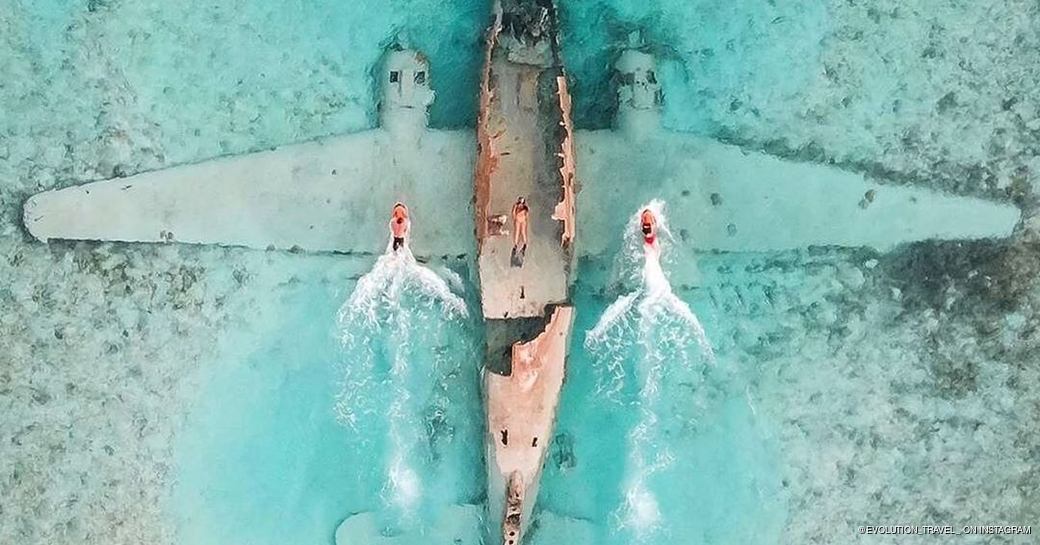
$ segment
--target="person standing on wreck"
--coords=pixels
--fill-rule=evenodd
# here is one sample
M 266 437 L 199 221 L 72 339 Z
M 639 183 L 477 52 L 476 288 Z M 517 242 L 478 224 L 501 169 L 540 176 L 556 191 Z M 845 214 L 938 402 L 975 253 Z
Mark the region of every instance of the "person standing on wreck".
M 526 251 L 528 240 L 528 228 L 529 208 L 524 197 L 520 196 L 517 200 L 512 209 L 512 216 L 514 224 L 514 235 L 513 233 L 514 244 L 512 250 L 512 262 L 513 266 L 522 266 L 524 255 Z
M 391 213 L 391 219 L 389 225 L 392 237 L 392 250 L 396 252 L 397 250 L 405 245 L 405 239 L 410 229 L 410 220 L 407 207 L 402 202 L 397 202 L 394 206 Z

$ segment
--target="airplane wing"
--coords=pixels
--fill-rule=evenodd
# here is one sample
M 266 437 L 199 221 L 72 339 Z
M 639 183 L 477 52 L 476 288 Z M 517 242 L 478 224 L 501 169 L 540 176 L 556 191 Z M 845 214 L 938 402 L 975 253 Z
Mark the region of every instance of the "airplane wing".
M 476 141 L 468 131 L 425 131 L 417 142 L 401 141 L 385 130 L 377 129 L 240 156 L 235 156 L 41 193 L 29 198 L 24 208 L 24 222 L 30 233 L 40 241 L 59 239 L 143 242 L 176 242 L 284 249 L 296 247 L 308 251 L 381 252 L 386 247 L 388 212 L 396 200 L 407 200 L 415 225 L 413 247 L 428 255 L 471 253 L 472 213 L 459 207 L 470 202 Z
M 469 504 L 447 506 L 436 516 L 431 525 L 409 530 L 389 530 L 376 512 L 364 512 L 349 516 L 340 524 L 335 533 L 335 545 L 413 545 L 417 543 L 471 545 L 478 545 L 486 542 L 484 537 L 488 530 L 485 507 Z M 558 515 L 549 511 L 540 511 L 535 518 L 536 527 L 530 540 L 533 545 L 559 543 L 560 536 L 567 536 L 567 544 L 590 545 L 596 541 L 597 529 L 590 521 Z
M 417 51 L 394 47 L 385 54 L 377 81 L 380 87 L 380 128 L 240 156 L 228 157 L 33 195 L 24 205 L 24 225 L 38 240 L 64 239 L 139 242 L 177 242 L 266 248 L 368 253 L 383 252 L 388 240 L 389 210 L 398 199 L 409 204 L 413 222 L 412 245 L 419 255 L 460 255 L 474 252 L 471 198 L 477 144 L 471 131 L 444 131 L 427 129 L 427 109 L 434 99 L 427 58 Z
M 866 180 L 863 175 L 824 165 L 795 162 L 692 135 L 660 130 L 636 139 L 620 131 L 580 131 L 576 139 L 579 180 L 589 180 L 579 195 L 579 210 L 595 209 L 597 213 L 582 217 L 579 229 L 585 254 L 601 254 L 623 229 L 634 210 L 628 206 L 620 210 L 608 208 L 622 202 L 637 206 L 657 197 L 668 202 L 668 224 L 673 237 L 696 249 L 728 251 L 771 251 L 827 245 L 874 248 L 883 251 L 905 242 L 929 239 L 971 239 L 1009 236 L 1021 215 L 1017 207 L 974 198 L 955 196 L 915 187 L 876 184 Z
M 484 528 L 483 507 L 470 504 L 447 506 L 436 518 L 431 526 L 409 530 L 388 532 L 377 513 L 371 512 L 363 512 L 347 517 L 335 531 L 335 545 L 410 545 L 418 543 L 472 545 L 483 543 Z
M 567 544 L 582 545 L 595 543 L 602 540 L 597 538 L 602 534 L 602 529 L 588 520 L 561 515 L 548 511 L 541 511 L 536 516 L 535 521 L 536 527 L 531 535 L 530 545 L 552 545 L 559 544 L 562 536 L 566 536 Z

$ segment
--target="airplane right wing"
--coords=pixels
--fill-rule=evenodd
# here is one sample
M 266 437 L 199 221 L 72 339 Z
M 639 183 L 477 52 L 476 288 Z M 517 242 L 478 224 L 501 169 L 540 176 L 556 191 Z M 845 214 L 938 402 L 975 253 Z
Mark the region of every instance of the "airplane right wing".
M 945 194 L 923 188 L 872 183 L 861 174 L 826 165 L 794 162 L 694 135 L 658 130 L 637 139 L 620 131 L 579 131 L 577 142 L 579 179 L 592 180 L 579 195 L 579 209 L 596 211 L 581 218 L 580 227 L 584 253 L 595 255 L 605 251 L 639 204 L 658 197 L 668 202 L 668 223 L 673 236 L 698 249 L 728 251 L 776 251 L 822 245 L 869 247 L 884 251 L 901 243 L 929 239 L 971 239 L 1010 236 L 1021 214 L 1014 205 Z M 630 203 L 622 209 L 616 209 L 618 202 Z

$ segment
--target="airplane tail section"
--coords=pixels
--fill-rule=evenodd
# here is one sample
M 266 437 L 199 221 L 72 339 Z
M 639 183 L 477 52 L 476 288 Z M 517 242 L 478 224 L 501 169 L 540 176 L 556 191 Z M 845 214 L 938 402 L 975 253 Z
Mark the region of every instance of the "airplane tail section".
M 467 504 L 449 506 L 429 525 L 423 525 L 405 530 L 400 530 L 386 527 L 375 512 L 363 512 L 347 517 L 335 531 L 335 545 L 415 545 L 420 543 L 458 545 L 481 545 L 484 532 L 484 510 L 481 506 Z
M 486 542 L 485 537 L 489 532 L 484 506 L 466 504 L 449 506 L 431 524 L 406 530 L 398 530 L 386 527 L 375 512 L 363 512 L 347 517 L 335 531 L 335 545 L 412 545 L 423 543 L 434 545 L 480 545 Z M 596 526 L 587 520 L 564 516 L 544 510 L 536 515 L 535 524 L 528 542 L 532 545 L 555 545 L 565 541 L 568 545 L 591 545 L 596 539 Z

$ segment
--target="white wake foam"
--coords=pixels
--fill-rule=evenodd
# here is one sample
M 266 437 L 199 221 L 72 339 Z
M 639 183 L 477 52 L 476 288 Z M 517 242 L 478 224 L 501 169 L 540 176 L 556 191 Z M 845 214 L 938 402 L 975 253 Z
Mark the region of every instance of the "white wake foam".
M 658 528 L 661 516 L 657 500 L 650 488 L 650 477 L 672 463 L 674 456 L 658 439 L 661 411 L 667 411 L 668 401 L 660 390 L 667 384 L 685 383 L 695 386 L 703 383 L 706 369 L 714 364 L 714 354 L 700 322 L 688 305 L 674 294 L 661 265 L 661 259 L 671 242 L 662 201 L 653 201 L 638 210 L 626 227 L 621 265 L 632 278 L 635 290 L 619 297 L 608 307 L 596 325 L 587 333 L 585 345 L 595 358 L 598 372 L 598 393 L 600 397 L 628 405 L 627 399 L 638 412 L 637 421 L 627 438 L 628 448 L 624 501 L 615 513 L 617 527 L 630 530 L 638 540 L 648 539 Z M 658 233 L 656 247 L 646 246 L 639 229 L 641 211 L 650 208 L 657 219 Z M 690 399 L 691 412 L 696 412 L 697 399 Z M 673 418 L 682 416 L 668 413 Z
M 408 248 L 404 247 L 395 252 L 391 250 L 379 257 L 371 271 L 359 279 L 354 291 L 339 311 L 340 334 L 347 358 L 343 365 L 342 381 L 335 407 L 340 422 L 354 430 L 373 422 L 385 421 L 390 449 L 386 480 L 382 496 L 387 506 L 404 515 L 412 513 L 423 494 L 423 483 L 416 466 L 424 456 L 420 451 L 426 431 L 423 424 L 424 399 L 414 393 L 432 391 L 434 378 L 446 370 L 438 368 L 451 360 L 446 347 L 452 343 L 468 315 L 465 301 L 451 290 L 447 282 L 432 271 L 417 262 Z M 461 278 L 454 279 L 461 286 Z

